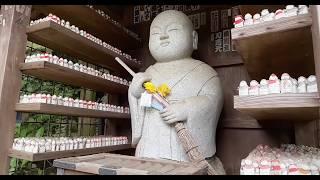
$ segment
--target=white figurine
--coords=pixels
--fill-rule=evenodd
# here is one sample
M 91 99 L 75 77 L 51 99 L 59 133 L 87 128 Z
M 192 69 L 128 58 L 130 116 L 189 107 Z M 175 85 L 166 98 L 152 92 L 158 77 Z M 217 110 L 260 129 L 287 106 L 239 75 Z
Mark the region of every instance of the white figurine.
M 285 14 L 283 10 L 282 9 L 278 9 L 275 13 L 275 19 L 279 19 L 285 17 Z
M 264 21 L 272 21 L 274 18 L 274 13 L 269 13 L 268 9 L 263 9 L 261 12 L 261 19 Z
M 278 78 L 275 74 L 271 74 L 268 81 L 269 91 L 270 94 L 279 93 L 280 93 L 280 82 Z
M 57 97 L 58 96 L 54 95 L 51 97 L 51 104 L 55 104 L 54 105 L 58 104 Z
M 259 84 L 256 80 L 252 80 L 250 83 L 249 91 L 249 95 L 259 95 Z
M 285 16 L 287 17 L 296 16 L 298 12 L 298 8 L 293 5 L 287 5 L 285 11 Z
M 292 93 L 297 93 L 297 89 L 298 83 L 296 79 L 292 78 L 291 77 L 292 85 Z
M 57 99 L 58 105 L 62 105 L 63 107 L 64 103 L 64 100 L 62 96 L 59 96 Z
M 262 22 L 261 17 L 259 13 L 258 13 L 254 15 L 253 18 L 253 24 L 258 24 Z
M 63 100 L 63 106 L 69 106 L 69 98 L 68 97 L 64 97 Z
M 268 81 L 266 79 L 262 79 L 260 82 L 259 93 L 259 95 L 265 95 L 269 94 L 269 92 Z
M 73 62 L 72 61 L 68 61 L 68 68 L 73 69 Z
M 298 8 L 298 12 L 299 16 L 301 14 L 308 14 L 308 7 L 305 5 L 299 5 Z
M 307 81 L 305 77 L 301 76 L 298 78 L 298 80 L 297 93 L 306 93 L 307 91 Z
M 76 63 L 74 65 L 74 70 L 79 71 L 80 69 L 79 70 L 79 65 L 80 64 Z
M 242 15 L 237 15 L 236 17 L 235 15 L 234 27 L 237 28 L 243 27 L 244 23 L 244 21 Z
M 290 75 L 287 73 L 283 73 L 281 76 L 281 93 L 292 93 L 292 86 L 293 86 Z
M 253 19 L 251 14 L 247 13 L 244 18 L 245 18 L 244 22 L 244 26 L 252 25 L 253 23 Z
M 79 104 L 79 99 L 75 99 L 74 102 L 73 107 L 75 107 L 79 108 L 80 107 Z
M 310 75 L 307 80 L 307 92 L 311 93 L 316 92 L 318 92 L 317 85 L 317 83 L 316 76 L 312 75 Z

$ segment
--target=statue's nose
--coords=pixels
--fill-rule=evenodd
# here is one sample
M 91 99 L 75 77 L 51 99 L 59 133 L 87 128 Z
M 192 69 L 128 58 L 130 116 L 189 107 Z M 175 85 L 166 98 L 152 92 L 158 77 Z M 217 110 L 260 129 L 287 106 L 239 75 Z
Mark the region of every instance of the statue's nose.
M 160 40 L 164 40 L 169 38 L 170 37 L 166 34 L 162 34 L 160 37 Z

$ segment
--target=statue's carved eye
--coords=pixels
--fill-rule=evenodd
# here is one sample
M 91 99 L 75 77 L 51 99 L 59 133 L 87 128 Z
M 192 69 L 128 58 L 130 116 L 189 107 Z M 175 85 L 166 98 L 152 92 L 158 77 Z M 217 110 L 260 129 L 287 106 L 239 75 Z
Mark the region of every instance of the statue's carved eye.
M 160 35 L 160 32 L 152 32 L 151 35 Z
M 179 29 L 177 28 L 173 28 L 168 30 L 169 32 L 173 31 L 177 31 Z

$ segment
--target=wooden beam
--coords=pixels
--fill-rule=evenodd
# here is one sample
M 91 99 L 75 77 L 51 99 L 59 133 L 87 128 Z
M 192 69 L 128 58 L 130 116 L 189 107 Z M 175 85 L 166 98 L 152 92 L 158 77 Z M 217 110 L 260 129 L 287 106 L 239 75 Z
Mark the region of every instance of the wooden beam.
M 12 145 L 14 135 L 16 118 L 15 105 L 18 100 L 22 77 L 19 68 L 19 64 L 23 62 L 25 55 L 26 44 L 27 42 L 26 27 L 30 20 L 31 6 L 21 5 L 1 5 L 1 13 L 3 20 L 0 27 L 0 98 L 0 140 L 1 144 L 0 149 L 0 174 L 8 174 L 9 159 L 8 154 L 9 149 Z
M 320 89 L 320 6 L 318 5 L 314 5 L 310 6 L 312 17 L 312 28 L 311 26 L 312 34 L 313 50 L 314 56 L 315 70 L 317 78 L 318 89 Z M 313 137 L 316 139 L 317 143 L 314 143 L 316 144 L 314 145 L 319 147 L 320 143 L 320 131 L 319 133 L 320 125 L 320 119 L 318 119 L 313 122 L 313 123 L 316 128 L 313 128 L 312 135 L 317 137 Z

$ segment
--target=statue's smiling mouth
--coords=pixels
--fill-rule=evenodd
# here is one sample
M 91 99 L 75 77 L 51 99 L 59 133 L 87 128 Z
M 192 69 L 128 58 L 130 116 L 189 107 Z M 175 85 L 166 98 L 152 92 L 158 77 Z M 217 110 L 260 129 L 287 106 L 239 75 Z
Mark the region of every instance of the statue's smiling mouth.
M 171 43 L 168 41 L 162 41 L 160 44 L 161 47 L 165 47 L 169 45 Z

